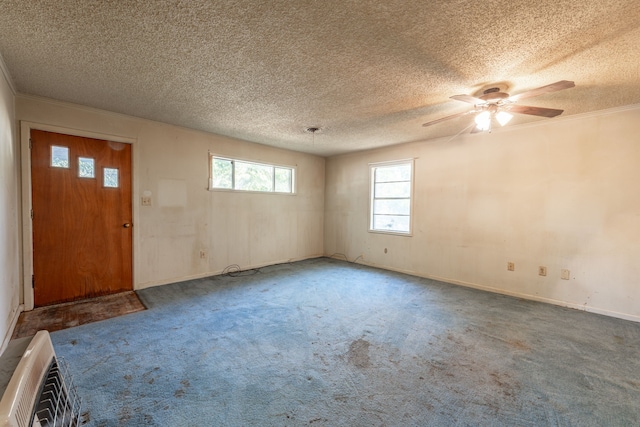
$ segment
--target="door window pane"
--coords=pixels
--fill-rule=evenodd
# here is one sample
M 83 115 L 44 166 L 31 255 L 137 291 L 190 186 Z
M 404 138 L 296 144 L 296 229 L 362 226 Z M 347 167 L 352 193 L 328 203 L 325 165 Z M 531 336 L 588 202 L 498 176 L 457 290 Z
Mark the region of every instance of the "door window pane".
M 79 174 L 78 176 L 82 178 L 95 178 L 95 166 L 93 158 L 89 158 L 79 157 L 78 160 Z
M 51 146 L 51 166 L 61 168 L 69 168 L 69 148 L 60 146 Z
M 118 188 L 119 184 L 118 169 L 112 168 L 104 168 L 103 171 L 104 171 L 103 178 L 103 183 L 104 187 L 114 188 Z

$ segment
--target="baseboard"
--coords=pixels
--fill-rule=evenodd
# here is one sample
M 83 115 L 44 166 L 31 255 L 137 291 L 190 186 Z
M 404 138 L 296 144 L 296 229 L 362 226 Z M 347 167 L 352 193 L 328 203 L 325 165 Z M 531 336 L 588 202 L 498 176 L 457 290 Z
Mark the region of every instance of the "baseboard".
M 21 303 L 17 308 L 14 313 L 8 330 L 0 346 L 0 355 L 2 355 L 7 347 L 12 337 L 20 315 L 24 311 L 24 307 Z
M 360 264 L 382 269 L 411 275 L 439 281 L 485 291 L 533 301 L 546 303 L 554 305 L 607 316 L 635 322 L 640 322 L 640 316 L 633 315 L 581 304 L 573 303 L 535 295 L 511 291 L 495 287 L 438 276 L 421 273 L 409 270 L 399 269 L 367 262 L 361 260 Z
M 199 274 L 179 277 L 164 280 L 147 282 L 135 285 L 133 290 L 141 290 L 146 288 L 191 280 L 195 280 L 223 274 L 228 267 L 224 269 L 216 271 L 211 271 Z M 303 257 L 278 260 L 259 264 L 255 264 L 244 266 L 240 266 L 241 270 L 248 270 L 292 262 L 294 262 L 323 257 L 323 254 L 319 254 L 315 255 L 311 255 Z

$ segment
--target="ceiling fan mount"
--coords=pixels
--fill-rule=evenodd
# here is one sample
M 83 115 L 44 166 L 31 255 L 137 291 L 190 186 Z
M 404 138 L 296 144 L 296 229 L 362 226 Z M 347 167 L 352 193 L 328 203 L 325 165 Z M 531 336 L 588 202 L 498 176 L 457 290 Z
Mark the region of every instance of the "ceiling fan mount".
M 484 100 L 488 102 L 495 101 L 502 99 L 509 98 L 509 94 L 504 92 L 501 92 L 499 88 L 495 87 L 496 88 L 490 88 L 483 91 L 483 95 L 479 96 L 478 99 Z
M 575 85 L 573 81 L 563 80 L 555 83 L 537 88 L 512 96 L 507 93 L 502 91 L 499 87 L 491 87 L 482 91 L 482 94 L 476 97 L 469 95 L 455 95 L 449 98 L 468 103 L 473 104 L 474 108 L 468 111 L 437 119 L 423 124 L 423 126 L 430 126 L 440 122 L 470 114 L 477 113 L 475 117 L 476 126 L 472 128 L 471 133 L 491 130 L 491 123 L 494 118 L 503 126 L 512 118 L 512 113 L 532 115 L 550 118 L 561 114 L 563 110 L 540 107 L 527 106 L 516 104 L 519 100 L 574 87 Z

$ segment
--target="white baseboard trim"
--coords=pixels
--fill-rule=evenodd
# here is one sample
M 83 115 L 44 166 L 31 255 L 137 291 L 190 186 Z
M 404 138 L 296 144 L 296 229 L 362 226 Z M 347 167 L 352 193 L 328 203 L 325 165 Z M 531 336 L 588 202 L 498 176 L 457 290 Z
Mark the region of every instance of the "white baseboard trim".
M 12 337 L 20 314 L 24 311 L 24 307 L 21 303 L 17 308 L 14 313 L 8 330 L 6 334 L 3 339 L 2 343 L 0 346 L 0 355 L 2 355 L 7 347 Z
M 409 270 L 399 269 L 395 268 L 362 261 L 361 264 L 382 269 L 416 276 L 438 281 L 462 286 L 494 293 L 533 301 L 546 303 L 554 305 L 607 316 L 635 322 L 640 322 L 640 316 L 633 315 L 614 311 L 606 309 L 558 300 L 551 298 L 511 291 L 491 286 L 469 282 L 438 276 L 421 273 Z
M 216 271 L 211 271 L 199 274 L 179 277 L 163 280 L 146 282 L 134 285 L 134 290 L 142 290 L 151 287 L 160 286 L 173 283 L 177 283 L 186 281 L 199 279 L 223 274 L 228 267 L 224 269 Z M 307 259 L 311 259 L 323 257 L 323 254 L 319 254 L 315 255 L 311 255 L 299 258 L 293 258 L 289 259 L 277 260 L 265 263 L 249 265 L 250 266 L 240 266 L 242 271 L 260 268 L 275 265 L 306 260 Z

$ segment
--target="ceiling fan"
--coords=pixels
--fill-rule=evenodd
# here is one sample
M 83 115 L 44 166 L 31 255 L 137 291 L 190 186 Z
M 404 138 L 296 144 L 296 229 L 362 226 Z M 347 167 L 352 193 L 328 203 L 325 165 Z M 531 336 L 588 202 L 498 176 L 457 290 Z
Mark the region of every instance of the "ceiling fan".
M 456 95 L 449 98 L 469 103 L 474 105 L 473 109 L 468 111 L 448 116 L 428 122 L 423 124 L 423 126 L 430 126 L 451 119 L 460 117 L 466 115 L 476 113 L 475 120 L 476 124 L 470 132 L 474 133 L 491 130 L 491 125 L 494 118 L 502 126 L 506 125 L 513 117 L 512 113 L 524 114 L 551 118 L 559 115 L 565 110 L 520 105 L 516 104 L 519 100 L 574 87 L 576 84 L 572 81 L 564 80 L 534 89 L 512 96 L 507 93 L 501 91 L 500 88 L 494 87 L 484 90 L 482 95 L 478 97 L 467 95 Z

